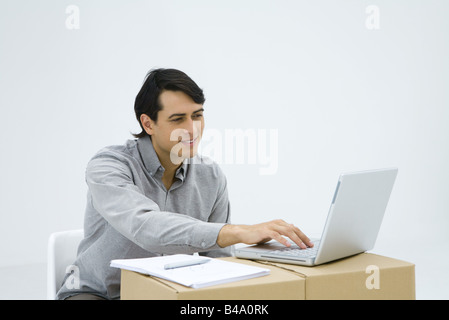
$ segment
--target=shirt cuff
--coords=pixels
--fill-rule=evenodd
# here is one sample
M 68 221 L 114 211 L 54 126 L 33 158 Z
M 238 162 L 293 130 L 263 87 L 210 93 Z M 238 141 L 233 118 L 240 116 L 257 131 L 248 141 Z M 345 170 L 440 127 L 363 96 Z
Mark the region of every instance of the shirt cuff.
M 217 243 L 218 234 L 222 228 L 227 223 L 217 223 L 204 222 L 195 227 L 196 229 L 191 238 L 189 245 L 198 249 L 198 252 L 211 250 L 222 249 Z

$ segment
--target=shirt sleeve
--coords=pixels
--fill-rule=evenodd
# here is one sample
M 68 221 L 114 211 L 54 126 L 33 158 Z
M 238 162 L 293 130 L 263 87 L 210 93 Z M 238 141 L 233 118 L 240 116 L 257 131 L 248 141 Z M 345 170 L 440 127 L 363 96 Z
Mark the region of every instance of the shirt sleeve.
M 223 182 L 223 186 L 217 198 L 213 207 L 212 212 L 209 218 L 209 222 L 222 221 L 226 221 L 226 223 L 231 223 L 230 218 L 231 217 L 230 206 L 227 187 L 227 183 L 226 179 L 223 174 L 220 180 Z M 232 256 L 232 247 L 230 246 L 225 248 L 221 248 L 220 250 L 216 250 L 199 253 L 203 255 L 213 257 Z
M 86 181 L 92 196 L 93 206 L 113 228 L 130 240 L 146 250 L 153 252 L 168 254 L 203 252 L 220 249 L 225 253 L 231 250 L 226 248 L 222 249 L 216 243 L 219 231 L 227 222 L 217 222 L 218 211 L 224 204 L 225 200 L 217 200 L 217 205 L 209 221 L 202 221 L 189 216 L 171 212 L 161 211 L 156 203 L 143 194 L 141 190 L 133 183 L 132 173 L 128 165 L 110 156 L 96 156 L 89 162 L 86 172 Z

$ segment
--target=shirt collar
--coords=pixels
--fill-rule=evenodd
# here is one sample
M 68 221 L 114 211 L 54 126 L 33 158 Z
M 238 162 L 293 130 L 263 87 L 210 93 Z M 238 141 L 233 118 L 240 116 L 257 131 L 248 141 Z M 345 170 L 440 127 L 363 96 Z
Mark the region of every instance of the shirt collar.
M 138 139 L 137 142 L 138 148 L 145 167 L 153 177 L 160 172 L 161 177 L 165 169 L 163 167 L 160 162 L 156 152 L 154 149 L 150 136 L 146 136 Z M 184 180 L 185 174 L 187 170 L 188 162 L 186 158 L 182 164 L 177 170 L 174 177 Z

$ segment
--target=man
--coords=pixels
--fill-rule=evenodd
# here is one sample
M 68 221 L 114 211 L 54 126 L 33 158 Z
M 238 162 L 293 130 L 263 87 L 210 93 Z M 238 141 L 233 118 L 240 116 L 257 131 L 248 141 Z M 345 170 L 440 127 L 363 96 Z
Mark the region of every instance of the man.
M 143 131 L 123 145 L 107 147 L 99 151 L 88 163 L 86 174 L 88 193 L 84 227 L 84 238 L 80 244 L 77 258 L 73 265 L 78 269 L 76 285 L 72 284 L 73 276 L 67 275 L 64 283 L 58 293 L 58 299 L 118 299 L 120 295 L 120 270 L 109 266 L 111 259 L 136 258 L 181 253 L 205 255 L 215 257 L 231 255 L 231 245 L 238 243 L 255 244 L 274 239 L 289 247 L 291 243 L 281 236 L 286 236 L 301 247 L 312 246 L 310 240 L 296 227 L 281 220 L 277 220 L 255 225 L 230 225 L 230 210 L 225 176 L 216 164 L 196 154 L 204 127 L 204 92 L 182 71 L 171 69 L 157 69 L 149 72 L 143 85 L 135 100 L 135 114 Z

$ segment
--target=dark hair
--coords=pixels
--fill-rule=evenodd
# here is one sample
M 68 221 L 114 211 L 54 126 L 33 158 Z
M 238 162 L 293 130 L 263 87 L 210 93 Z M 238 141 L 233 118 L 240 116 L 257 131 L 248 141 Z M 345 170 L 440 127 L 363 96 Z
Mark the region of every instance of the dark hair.
M 158 113 L 162 108 L 159 97 L 163 90 L 181 91 L 191 97 L 195 103 L 204 104 L 205 98 L 202 89 L 189 77 L 184 72 L 174 69 L 166 69 L 160 68 L 150 70 L 147 74 L 143 85 L 136 97 L 134 108 L 137 120 L 142 129 L 142 132 L 138 134 L 133 134 L 134 137 L 141 138 L 148 135 L 141 124 L 140 117 L 143 113 L 147 115 L 154 121 L 157 123 Z

